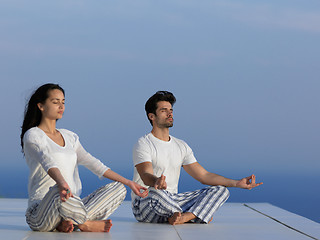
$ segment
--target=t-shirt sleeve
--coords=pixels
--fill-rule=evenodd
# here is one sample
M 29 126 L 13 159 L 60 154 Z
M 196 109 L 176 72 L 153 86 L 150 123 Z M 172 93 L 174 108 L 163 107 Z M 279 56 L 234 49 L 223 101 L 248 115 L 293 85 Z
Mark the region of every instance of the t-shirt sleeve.
M 98 159 L 94 157 L 84 149 L 79 140 L 78 136 L 75 134 L 74 133 L 75 141 L 75 148 L 77 156 L 77 160 L 79 165 L 83 165 L 100 178 L 103 178 L 103 174 L 110 168 L 108 167 L 104 164 Z
M 149 145 L 142 139 L 139 139 L 137 143 L 134 145 L 133 152 L 133 162 L 134 166 L 144 162 L 152 162 L 151 153 L 151 149 Z
M 185 149 L 185 158 L 184 156 L 182 165 L 187 165 L 197 162 L 196 158 L 195 157 L 191 148 L 184 142 L 183 142 Z
M 24 152 L 33 160 L 31 161 L 35 161 L 41 164 L 41 165 L 46 172 L 51 168 L 57 167 L 57 166 L 52 156 L 49 151 L 48 147 L 45 145 L 43 140 L 35 134 L 29 134 L 29 133 L 25 135 L 24 140 Z

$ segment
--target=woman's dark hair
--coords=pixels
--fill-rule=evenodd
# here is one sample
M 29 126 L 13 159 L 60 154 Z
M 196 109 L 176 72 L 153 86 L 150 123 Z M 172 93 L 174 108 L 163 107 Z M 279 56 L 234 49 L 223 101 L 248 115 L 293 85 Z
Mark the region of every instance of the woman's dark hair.
M 151 113 L 156 114 L 157 104 L 160 101 L 166 101 L 170 103 L 173 106 L 176 101 L 176 99 L 174 95 L 170 92 L 166 91 L 157 91 L 154 95 L 149 98 L 145 105 L 145 109 L 147 116 L 147 117 L 151 124 L 152 126 L 152 121 L 149 119 L 148 114 Z
M 22 125 L 22 129 L 20 137 L 21 139 L 21 146 L 23 150 L 23 139 L 25 132 L 31 128 L 39 125 L 42 117 L 42 114 L 37 104 L 40 103 L 44 103 L 49 96 L 49 91 L 56 89 L 62 91 L 64 95 L 65 94 L 64 90 L 57 84 L 48 83 L 41 86 L 33 93 L 25 107 L 23 124 Z

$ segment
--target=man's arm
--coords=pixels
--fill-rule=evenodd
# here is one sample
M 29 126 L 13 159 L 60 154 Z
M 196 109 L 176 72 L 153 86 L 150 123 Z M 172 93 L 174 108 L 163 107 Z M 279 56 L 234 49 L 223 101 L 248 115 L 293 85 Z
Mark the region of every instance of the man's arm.
M 157 189 L 165 189 L 167 188 L 167 184 L 165 180 L 166 176 L 162 175 L 159 177 L 158 177 L 153 174 L 153 170 L 152 163 L 150 162 L 144 162 L 139 164 L 138 164 L 135 166 L 141 178 L 145 185 L 156 188 Z
M 220 185 L 228 187 L 235 187 L 247 189 L 251 189 L 260 185 L 264 183 L 256 183 L 255 181 L 255 177 L 254 175 L 248 176 L 250 177 L 243 178 L 240 180 L 235 180 L 227 178 L 224 177 L 214 173 L 209 172 L 205 169 L 197 162 L 191 164 L 185 165 L 183 167 L 187 173 L 197 180 L 202 183 L 202 184 L 215 186 Z

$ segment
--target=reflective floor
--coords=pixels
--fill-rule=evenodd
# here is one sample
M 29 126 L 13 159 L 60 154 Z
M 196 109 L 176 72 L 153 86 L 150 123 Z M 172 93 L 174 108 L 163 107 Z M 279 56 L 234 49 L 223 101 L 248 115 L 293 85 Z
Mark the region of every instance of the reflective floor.
M 79 240 L 84 239 L 129 239 L 153 239 L 151 240 L 164 239 L 168 240 L 175 239 L 188 239 L 192 240 L 209 239 L 215 239 L 219 240 L 230 239 L 261 240 L 268 239 L 279 240 L 284 239 L 288 240 L 315 239 L 320 239 L 320 224 L 282 209 L 266 203 L 247 203 L 246 205 L 239 203 L 226 203 L 215 215 L 212 224 L 188 224 L 173 226 L 166 224 L 154 224 L 140 223 L 136 222 L 131 212 L 130 203 L 127 201 L 122 204 L 111 217 L 113 222 L 113 226 L 110 233 L 90 233 L 74 232 L 69 234 L 56 232 L 50 233 L 42 233 L 30 231 L 25 221 L 24 213 L 27 205 L 27 199 L 0 199 L 0 233 L 1 239 L 8 239 L 12 240 L 19 239 L 29 240 L 38 239 L 36 240 L 45 239 L 47 240 L 56 239 L 62 240 L 67 239 L 75 239 Z

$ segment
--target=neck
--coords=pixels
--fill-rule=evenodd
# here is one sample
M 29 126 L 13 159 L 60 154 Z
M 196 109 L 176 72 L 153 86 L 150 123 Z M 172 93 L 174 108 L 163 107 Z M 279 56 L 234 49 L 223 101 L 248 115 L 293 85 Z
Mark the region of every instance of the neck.
M 169 132 L 169 128 L 159 128 L 153 127 L 152 131 L 151 132 L 155 137 L 163 141 L 169 141 L 170 139 Z
M 55 121 L 49 120 L 42 120 L 40 124 L 37 126 L 45 132 L 48 133 L 54 134 L 56 131 L 56 121 L 54 120 Z

